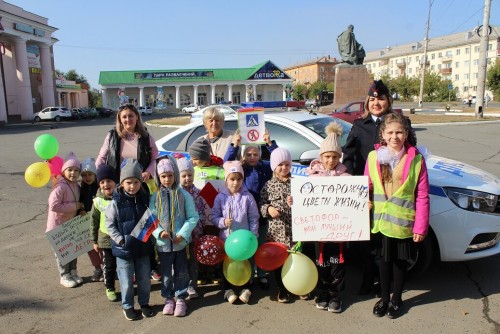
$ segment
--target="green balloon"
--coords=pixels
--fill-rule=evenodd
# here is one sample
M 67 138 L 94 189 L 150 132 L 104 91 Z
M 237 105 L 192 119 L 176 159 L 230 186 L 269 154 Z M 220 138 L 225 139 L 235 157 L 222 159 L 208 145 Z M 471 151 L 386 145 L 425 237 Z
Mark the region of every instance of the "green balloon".
M 42 159 L 47 160 L 51 159 L 57 155 L 59 147 L 59 144 L 55 136 L 48 134 L 44 134 L 39 136 L 36 140 L 34 144 L 34 148 L 37 155 Z
M 251 232 L 247 230 L 241 229 L 233 232 L 229 235 L 225 242 L 225 251 L 228 257 L 236 261 L 241 261 L 246 260 L 252 257 L 255 253 L 257 249 L 258 245 L 258 241 L 255 235 Z

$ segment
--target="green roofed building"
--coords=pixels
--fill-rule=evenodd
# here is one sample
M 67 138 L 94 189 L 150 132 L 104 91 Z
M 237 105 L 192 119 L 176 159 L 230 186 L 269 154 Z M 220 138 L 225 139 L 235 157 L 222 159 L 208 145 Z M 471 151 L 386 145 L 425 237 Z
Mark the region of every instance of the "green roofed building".
M 248 68 L 208 69 L 151 70 L 119 71 L 100 71 L 99 83 L 103 90 L 103 106 L 114 109 L 125 103 L 131 103 L 141 106 L 149 106 L 161 109 L 171 106 L 178 108 L 191 104 L 206 105 L 227 102 L 237 103 L 255 101 L 281 101 L 286 100 L 286 86 L 290 87 L 293 82 L 292 78 L 269 60 Z

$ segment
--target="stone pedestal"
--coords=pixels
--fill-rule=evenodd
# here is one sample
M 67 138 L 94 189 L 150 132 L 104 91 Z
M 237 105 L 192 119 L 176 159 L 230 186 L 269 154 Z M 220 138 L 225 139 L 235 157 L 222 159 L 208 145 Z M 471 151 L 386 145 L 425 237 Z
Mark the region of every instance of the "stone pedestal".
M 360 101 L 364 101 L 371 83 L 369 75 L 365 65 L 354 65 L 338 64 L 335 68 L 334 105 L 337 107 L 350 102 Z

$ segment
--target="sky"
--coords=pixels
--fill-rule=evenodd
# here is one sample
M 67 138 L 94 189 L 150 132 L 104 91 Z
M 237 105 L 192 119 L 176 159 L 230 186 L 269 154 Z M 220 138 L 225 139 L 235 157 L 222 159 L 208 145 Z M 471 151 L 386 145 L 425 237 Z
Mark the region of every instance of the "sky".
M 380 1 L 334 0 L 255 0 L 251 1 L 231 0 L 99 0 L 74 1 L 68 0 L 5 0 L 10 3 L 47 18 L 49 25 L 59 29 L 53 35 L 59 40 L 54 46 L 55 68 L 64 72 L 72 69 L 85 76 L 92 87 L 99 89 L 99 71 L 204 69 L 225 68 L 245 68 L 270 60 L 281 68 L 329 55 L 339 58 L 336 39 L 350 24 L 354 25 L 354 32 L 357 40 L 367 52 L 424 40 L 430 0 L 390 0 Z M 471 30 L 483 23 L 484 0 L 432 0 L 429 38 Z M 500 25 L 500 0 L 491 0 L 490 25 Z

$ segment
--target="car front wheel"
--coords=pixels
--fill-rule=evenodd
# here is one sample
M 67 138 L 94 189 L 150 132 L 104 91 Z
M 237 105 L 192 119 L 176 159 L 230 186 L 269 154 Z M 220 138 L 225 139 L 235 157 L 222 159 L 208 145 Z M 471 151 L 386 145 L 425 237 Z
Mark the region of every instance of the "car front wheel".
M 57 122 L 60 122 L 61 121 L 61 117 L 59 116 L 57 116 L 53 119 Z
M 435 258 L 437 251 L 436 242 L 436 238 L 431 229 L 426 237 L 423 242 L 415 244 L 417 249 L 414 258 L 408 261 L 408 275 L 413 278 L 415 278 L 419 276 L 425 272 L 433 262 Z
M 37 115 L 34 119 L 35 122 L 40 122 L 41 120 L 42 119 L 38 116 Z

